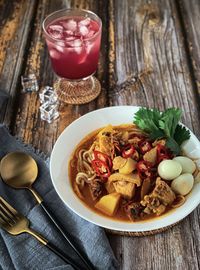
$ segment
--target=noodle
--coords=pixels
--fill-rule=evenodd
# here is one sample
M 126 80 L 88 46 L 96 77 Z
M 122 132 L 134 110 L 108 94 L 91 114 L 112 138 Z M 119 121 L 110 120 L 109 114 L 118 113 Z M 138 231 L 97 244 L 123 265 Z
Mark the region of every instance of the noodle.
M 74 152 L 70 167 L 71 173 L 74 181 L 73 186 L 74 190 L 78 196 L 80 198 L 95 211 L 100 211 L 109 216 L 114 216 L 118 219 L 136 221 L 154 217 L 160 215 L 166 211 L 181 206 L 187 200 L 184 196 L 175 194 L 168 183 L 159 177 L 157 170 L 159 153 L 159 144 L 164 148 L 163 152 L 168 153 L 164 140 L 151 140 L 147 134 L 138 129 L 132 124 L 123 124 L 125 125 L 113 126 L 110 125 L 93 132 L 82 140 L 77 147 Z M 173 159 L 169 154 L 168 158 Z

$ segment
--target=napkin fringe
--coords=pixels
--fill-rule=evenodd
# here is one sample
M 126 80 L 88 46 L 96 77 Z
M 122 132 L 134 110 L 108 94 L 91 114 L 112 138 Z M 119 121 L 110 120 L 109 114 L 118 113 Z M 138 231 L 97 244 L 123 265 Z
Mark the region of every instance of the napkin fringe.
M 48 155 L 47 155 L 42 151 L 36 148 L 31 144 L 25 143 L 24 142 L 21 137 L 20 139 L 18 136 L 14 136 L 17 142 L 21 144 L 28 152 L 32 152 L 37 155 L 42 159 L 44 160 L 46 164 L 49 164 L 50 159 Z
M 19 144 L 27 150 L 27 151 L 32 152 L 37 155 L 42 159 L 43 159 L 48 166 L 50 159 L 50 157 L 42 151 L 36 148 L 31 144 L 26 143 L 22 140 L 23 139 L 15 135 L 14 137 Z M 5 129 L 10 133 L 9 127 L 8 126 L 4 124 L 0 124 L 0 128 L 4 128 Z
M 91 261 L 96 267 L 98 269 L 107 269 L 112 270 L 117 269 L 116 262 L 103 229 L 95 225 L 88 223 L 75 214 L 65 206 L 59 198 L 54 189 L 51 181 L 48 167 L 49 158 L 46 154 L 39 150 L 31 144 L 24 144 L 23 139 L 17 136 L 10 135 L 8 127 L 0 123 L 0 157 L 5 156 L 7 153 L 15 151 L 22 151 L 34 156 L 37 162 L 40 172 L 38 175 L 36 186 L 39 192 L 52 211 L 63 223 L 65 229 L 69 231 L 72 235 L 77 236 L 77 245 L 80 245 L 85 252 L 90 257 Z M 35 240 L 30 237 L 26 236 L 13 237 L 4 232 L 0 231 L 0 268 L 5 270 L 9 268 L 9 270 L 32 268 L 33 261 L 29 259 L 34 258 L 34 264 L 37 269 L 47 269 L 59 267 L 64 264 L 45 249 L 35 249 Z M 75 257 L 62 241 L 58 239 L 58 236 L 51 225 L 41 211 L 40 207 L 35 206 L 35 201 L 30 200 L 30 194 L 25 194 L 28 192 L 22 190 L 17 192 L 9 187 L 6 187 L 2 181 L 0 181 L 0 194 L 8 198 L 10 203 L 17 206 L 17 209 L 35 223 L 40 233 L 48 237 L 49 241 L 55 242 L 59 246 L 62 251 L 66 250 L 69 256 L 75 259 Z M 31 210 L 35 207 L 33 211 Z

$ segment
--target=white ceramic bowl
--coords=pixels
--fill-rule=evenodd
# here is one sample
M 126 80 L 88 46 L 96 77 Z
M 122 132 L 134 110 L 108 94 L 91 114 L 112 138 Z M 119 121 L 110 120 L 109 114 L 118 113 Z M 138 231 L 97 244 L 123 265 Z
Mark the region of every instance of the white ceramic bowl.
M 59 137 L 55 144 L 51 155 L 50 164 L 50 171 L 53 184 L 58 194 L 63 201 L 70 209 L 83 218 L 102 227 L 114 230 L 134 232 L 141 232 L 159 229 L 170 225 L 177 222 L 185 217 L 193 211 L 197 207 L 200 202 L 200 184 L 195 184 L 185 203 L 180 207 L 173 210 L 159 217 L 145 221 L 132 223 L 114 220 L 97 214 L 85 206 L 77 197 L 73 191 L 68 176 L 68 162 L 73 151 L 78 143 L 89 133 L 101 127 L 103 127 L 109 124 L 116 125 L 133 122 L 134 114 L 139 108 L 134 106 L 117 106 L 115 107 L 110 107 L 97 110 L 89 113 L 81 117 L 68 126 Z M 200 147 L 200 143 L 194 134 L 190 130 L 191 134 L 190 142 L 195 149 Z

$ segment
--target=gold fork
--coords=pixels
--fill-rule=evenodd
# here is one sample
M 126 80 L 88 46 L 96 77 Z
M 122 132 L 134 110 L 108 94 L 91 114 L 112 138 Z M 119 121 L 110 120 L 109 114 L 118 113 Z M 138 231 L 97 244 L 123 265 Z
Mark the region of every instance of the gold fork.
M 51 243 L 46 240 L 46 239 L 36 232 L 30 228 L 29 227 L 29 220 L 21 214 L 18 212 L 7 202 L 0 196 L 0 227 L 1 227 L 6 231 L 12 235 L 18 235 L 25 232 L 30 234 L 33 236 L 40 242 L 47 247 L 53 252 L 66 262 L 72 266 L 76 269 L 80 269 L 72 260 L 72 259 L 68 257 L 64 254 L 56 247 Z

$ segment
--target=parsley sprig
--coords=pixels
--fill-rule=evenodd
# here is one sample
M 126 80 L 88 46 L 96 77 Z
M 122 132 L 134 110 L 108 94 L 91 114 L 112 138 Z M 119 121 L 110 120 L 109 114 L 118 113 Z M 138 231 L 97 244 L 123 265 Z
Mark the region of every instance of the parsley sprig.
M 184 141 L 190 138 L 190 132 L 183 126 L 179 124 L 179 122 L 182 113 L 181 109 L 177 108 L 170 108 L 162 112 L 156 109 L 140 108 L 135 114 L 134 122 L 140 129 L 149 134 L 149 135 L 152 140 L 164 138 L 166 139 L 166 145 L 176 156 L 181 152 L 180 146 Z

